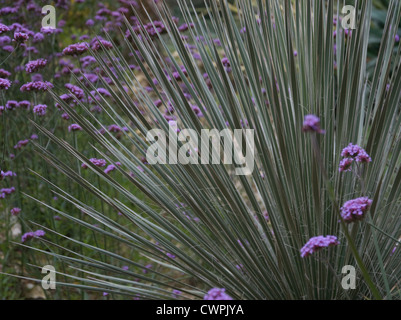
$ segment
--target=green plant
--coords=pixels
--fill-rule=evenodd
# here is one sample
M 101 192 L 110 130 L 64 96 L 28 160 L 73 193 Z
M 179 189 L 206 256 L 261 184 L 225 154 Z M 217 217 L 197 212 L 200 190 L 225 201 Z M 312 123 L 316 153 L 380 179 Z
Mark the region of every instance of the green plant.
M 400 298 L 399 284 L 401 273 L 400 249 L 393 251 L 400 237 L 401 147 L 400 98 L 401 88 L 400 51 L 393 51 L 395 31 L 389 25 L 398 25 L 401 17 L 401 2 L 391 0 L 374 73 L 368 82 L 366 68 L 372 1 L 357 1 L 357 28 L 347 35 L 333 19 L 340 11 L 341 1 L 272 1 L 258 0 L 256 9 L 249 1 L 238 1 L 241 26 L 236 24 L 227 1 L 212 2 L 208 10 L 212 25 L 190 16 L 187 1 L 178 1 L 186 23 L 195 23 L 189 38 L 196 45 L 202 59 L 201 68 L 196 62 L 169 14 L 164 11 L 161 17 L 169 32 L 160 38 L 158 47 L 141 31 L 142 41 L 127 23 L 131 37 L 126 39 L 126 45 L 155 91 L 147 92 L 118 50 L 104 50 L 102 54 L 92 52 L 105 74 L 113 80 L 112 85 L 102 81 L 112 95 L 113 103 L 102 97 L 99 102 L 104 112 L 116 123 L 128 128 L 123 142 L 110 134 L 98 135 L 95 130 L 102 125 L 83 103 L 78 104 L 84 115 L 69 107 L 54 94 L 56 100 L 95 143 L 99 156 L 116 165 L 116 176 L 108 175 L 91 163 L 82 152 L 39 125 L 38 130 L 71 156 L 71 162 L 63 162 L 37 143 L 38 154 L 83 190 L 94 195 L 106 206 L 113 208 L 125 217 L 126 224 L 88 205 L 49 181 L 49 185 L 62 197 L 104 226 L 99 228 L 37 199 L 42 205 L 71 220 L 73 224 L 88 228 L 105 237 L 115 239 L 161 267 L 145 275 L 140 272 L 144 266 L 128 258 L 75 239 L 68 239 L 83 250 L 79 252 L 42 239 L 53 250 L 45 253 L 72 265 L 81 275 L 68 275 L 75 281 L 64 285 L 142 298 L 173 298 L 171 291 L 178 288 L 183 294 L 180 298 L 201 298 L 211 287 L 223 287 L 235 299 L 343 299 Z M 154 103 L 155 94 L 167 109 L 169 101 L 175 110 L 180 128 L 192 128 L 199 134 L 202 128 L 217 129 L 249 127 L 255 132 L 255 169 L 251 176 L 236 176 L 231 165 L 144 165 L 142 160 L 149 145 L 145 138 L 149 129 L 160 128 L 168 132 L 169 124 Z M 339 173 L 340 151 L 351 142 L 363 146 L 374 160 L 357 175 Z M 340 226 L 338 206 L 363 194 L 374 200 L 367 220 L 357 224 Z M 320 235 L 337 235 L 340 245 L 307 258 L 300 258 L 300 250 L 309 238 Z M 362 266 L 367 272 L 358 272 L 356 290 L 346 291 L 341 288 L 341 270 L 345 265 Z M 306 114 L 317 114 L 327 134 L 309 137 L 301 132 L 303 120 Z M 95 177 L 83 177 L 73 161 L 86 163 Z M 221 62 L 223 55 L 209 34 L 217 34 L 231 70 Z M 107 194 L 93 184 L 92 178 L 116 190 L 115 194 Z M 192 105 L 198 105 L 205 117 L 200 120 L 193 111 Z M 145 195 L 145 201 L 131 192 L 133 185 Z M 94 98 L 90 88 L 83 87 L 85 94 Z M 123 262 L 131 267 L 129 271 L 120 269 Z M 100 257 L 90 256 L 84 252 L 96 252 Z M 180 83 L 173 74 L 172 66 L 179 76 Z M 163 58 L 168 55 L 170 66 Z M 191 96 L 188 101 L 183 90 Z

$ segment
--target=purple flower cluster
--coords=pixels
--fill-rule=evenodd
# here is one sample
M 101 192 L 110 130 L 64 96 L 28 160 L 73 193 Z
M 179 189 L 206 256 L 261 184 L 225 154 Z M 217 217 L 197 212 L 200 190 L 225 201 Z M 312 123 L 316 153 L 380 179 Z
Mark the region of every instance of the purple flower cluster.
M 33 112 L 39 116 L 44 116 L 46 113 L 47 105 L 39 104 L 41 105 L 34 106 L 33 111 Z
M 2 34 L 2 33 L 10 31 L 10 28 L 7 26 L 1 23 L 0 24 L 0 34 Z
M 11 76 L 11 73 L 8 71 L 4 69 L 0 69 L 0 78 L 7 78 Z
M 23 140 L 18 141 L 18 142 L 14 147 L 14 149 L 20 149 L 25 146 L 29 143 L 29 140 L 27 139 Z
M 7 100 L 6 107 L 5 105 L 6 109 L 11 110 L 13 110 L 19 107 L 19 103 L 17 101 L 13 100 L 9 100 L 8 102 Z
M 68 83 L 64 85 L 66 86 L 65 87 L 73 94 L 79 99 L 83 99 L 85 95 L 84 94 L 84 90 L 75 85 Z
M 20 89 L 21 92 L 26 92 L 35 91 L 37 92 L 42 91 L 46 91 L 53 88 L 54 86 L 50 82 L 44 81 L 46 82 L 40 81 L 32 81 L 34 82 L 30 82 L 23 85 Z
M 21 43 L 25 42 L 29 39 L 29 35 L 27 33 L 21 32 L 15 32 L 14 35 L 14 39 L 12 40 L 18 42 L 16 43 Z
M 101 159 L 92 158 L 88 160 L 96 166 L 99 167 L 105 167 L 107 163 L 106 160 L 102 159 Z M 84 162 L 81 166 L 82 168 L 87 169 L 88 167 Z
M 146 274 L 150 271 L 149 270 L 153 268 L 153 265 L 151 264 L 147 264 L 142 271 L 145 275 Z
M 21 211 L 21 209 L 17 207 L 16 207 L 12 209 L 11 210 L 11 214 L 14 216 L 18 215 Z
M 7 79 L 1 78 L 0 79 L 0 90 L 7 90 L 9 89 L 11 85 L 11 81 Z
M 92 45 L 92 47 L 91 47 L 93 51 L 97 51 L 104 48 L 107 49 L 112 49 L 113 47 L 112 43 L 106 40 L 100 39 L 96 39 Z
M 311 238 L 300 251 L 301 251 L 301 257 L 303 258 L 308 256 L 323 248 L 333 246 L 339 245 L 339 243 L 337 239 L 337 237 L 329 235 L 330 236 L 325 237 L 323 236 L 319 236 Z
M 69 132 L 74 131 L 80 131 L 82 130 L 81 126 L 80 126 L 77 124 L 71 124 L 68 128 L 68 130 Z
M 228 58 L 226 57 L 224 57 L 221 61 L 227 72 L 231 72 L 232 71 L 230 62 Z
M 5 108 L 9 110 L 12 110 L 17 108 L 22 107 L 28 110 L 29 110 L 30 106 L 30 102 L 25 100 L 19 102 L 14 100 L 10 100 L 6 102 Z
M 363 197 L 355 199 L 346 202 L 341 209 L 341 215 L 345 222 L 350 223 L 362 220 L 365 216 L 367 212 L 370 208 L 372 204 L 373 201 L 366 197 Z
M 304 120 L 303 127 L 303 132 L 315 132 L 321 134 L 325 134 L 325 131 L 320 128 L 320 120 L 317 116 L 313 115 L 307 115 Z
M 2 175 L 2 178 L 9 177 L 13 177 L 18 175 L 14 172 L 12 171 L 7 171 L 5 172 L 1 171 Z M 1 178 L 0 180 L 2 180 Z
M 345 147 L 340 155 L 344 158 L 351 158 L 355 160 L 357 162 L 364 163 L 368 163 L 372 161 L 372 160 L 365 150 L 360 147 L 361 146 L 355 145 L 354 145 L 350 143 L 346 148 Z
M 172 293 L 172 297 L 175 299 L 179 299 L 178 298 L 182 293 L 182 291 L 175 289 L 174 289 Z
M 108 174 L 113 171 L 117 169 L 117 167 L 115 165 L 111 164 L 109 165 L 108 165 L 106 169 L 105 168 L 104 173 Z M 117 166 L 117 163 L 116 164 Z
M 63 50 L 63 54 L 65 55 L 76 56 L 80 55 L 86 52 L 89 48 L 89 44 L 85 42 L 81 42 L 83 43 L 78 43 L 70 45 Z
M 44 68 L 46 66 L 47 62 L 47 60 L 45 59 L 38 59 L 36 60 L 30 61 L 26 64 L 25 68 L 26 72 L 31 73 L 36 72 L 40 69 Z
M 341 172 L 345 172 L 352 171 L 352 164 L 354 161 L 360 163 L 368 163 L 372 161 L 371 157 L 368 155 L 366 151 L 359 146 L 357 145 L 350 144 L 345 148 L 344 148 L 341 154 L 341 155 L 344 159 L 341 160 L 339 167 L 339 171 Z
M 21 236 L 23 237 L 21 239 L 22 243 L 23 243 L 30 239 L 35 238 L 43 237 L 45 234 L 46 233 L 42 230 L 38 230 L 34 232 L 28 232 Z
M 6 196 L 10 195 L 16 191 L 14 187 L 10 187 L 12 188 L 4 188 L 0 189 L 0 199 L 4 199 Z
M 352 170 L 351 167 L 354 160 L 351 158 L 346 158 L 342 160 L 341 160 L 339 168 L 340 173 L 341 172 L 347 172 Z
M 232 297 L 231 297 L 226 293 L 224 288 L 214 288 L 210 290 L 209 290 L 207 294 L 204 296 L 204 300 L 233 300 Z
M 19 105 L 17 106 L 27 109 L 28 111 L 31 105 L 31 103 L 29 101 L 25 100 L 21 101 L 17 104 Z

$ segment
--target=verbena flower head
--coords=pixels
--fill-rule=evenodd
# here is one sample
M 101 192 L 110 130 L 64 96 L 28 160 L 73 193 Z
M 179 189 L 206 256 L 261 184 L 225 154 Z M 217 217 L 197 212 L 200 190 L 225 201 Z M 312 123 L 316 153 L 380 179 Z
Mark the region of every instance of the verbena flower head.
M 65 84 L 65 87 L 73 94 L 79 99 L 83 99 L 85 95 L 84 94 L 84 90 L 77 86 L 70 83 L 66 83 L 68 84 Z M 74 97 L 69 96 L 72 98 Z
M 308 256 L 323 248 L 339 245 L 339 243 L 337 239 L 337 237 L 329 235 L 328 237 L 320 236 L 314 237 L 309 240 L 300 251 L 301 253 L 301 257 L 303 258 Z
M 183 293 L 179 290 L 175 289 L 174 289 L 172 293 L 172 297 L 176 299 Z
M 341 215 L 345 222 L 350 223 L 362 220 L 365 216 L 367 212 L 370 208 L 372 204 L 372 200 L 366 197 L 363 197 L 355 199 L 346 202 L 341 209 Z
M 210 290 L 209 290 L 207 294 L 204 296 L 204 300 L 234 300 L 229 295 L 225 293 L 225 289 L 223 288 L 214 288 Z
M 82 129 L 80 125 L 76 124 L 71 124 L 68 128 L 68 130 L 69 132 L 74 131 L 81 131 Z
M 6 177 L 13 177 L 18 175 L 14 172 L 12 171 L 5 171 L 7 172 L 3 172 L 5 178 Z
M 34 106 L 33 111 L 33 112 L 39 116 L 44 116 L 46 113 L 47 105 L 36 105 L 38 106 Z
M 93 164 L 98 167 L 103 167 L 107 165 L 106 160 L 102 159 L 101 159 L 92 158 L 88 160 Z M 89 167 L 84 163 L 80 166 L 85 169 Z
M 4 69 L 0 69 L 0 77 L 3 78 L 7 78 L 11 76 L 11 73 L 8 71 Z
M 19 103 L 17 101 L 13 100 L 9 100 L 8 102 L 7 100 L 6 107 L 5 105 L 6 109 L 11 110 L 15 109 L 19 107 Z
M 0 90 L 8 90 L 10 87 L 12 82 L 10 80 L 6 79 L 0 78 Z
M 364 149 L 357 145 L 353 145 L 351 142 L 347 147 L 342 150 L 341 156 L 345 158 L 353 158 L 355 161 L 365 163 L 370 162 L 372 161 L 370 157 L 366 152 Z
M 45 234 L 46 233 L 42 230 L 38 230 L 34 232 L 28 232 L 23 235 L 22 236 L 21 240 L 23 243 L 30 239 L 35 238 L 43 237 Z
M 20 149 L 25 146 L 29 143 L 29 140 L 27 139 L 23 140 L 21 140 L 17 142 L 17 143 L 14 147 L 14 149 Z
M 29 39 L 29 35 L 23 32 L 16 32 L 14 33 L 14 37 L 13 41 L 15 41 L 19 43 L 21 43 L 25 42 Z
M 82 54 L 88 51 L 89 45 L 88 43 L 84 42 L 80 43 L 78 43 L 70 45 L 63 50 L 63 54 L 66 55 L 77 56 Z
M 320 134 L 324 134 L 326 132 L 320 128 L 320 118 L 314 115 L 306 115 L 304 119 L 303 128 L 303 132 L 316 132 Z
M 35 82 L 30 82 L 23 85 L 20 89 L 21 92 L 28 92 L 33 91 L 37 92 L 42 91 L 46 91 L 53 88 L 54 86 L 50 82 L 44 81 L 46 82 L 40 81 L 33 81 Z
M 346 158 L 342 160 L 341 160 L 340 164 L 339 169 L 340 172 L 344 172 L 351 171 L 351 166 L 354 160 L 353 158 Z
M 91 47 L 93 51 L 97 51 L 104 48 L 107 49 L 112 49 L 113 47 L 112 43 L 106 40 L 100 39 L 96 39 L 96 40 Z
M 47 60 L 45 59 L 38 59 L 36 60 L 30 61 L 26 64 L 25 68 L 26 72 L 31 73 L 36 72 L 40 69 L 44 68 L 46 66 L 47 62 Z
M 16 207 L 12 209 L 11 210 L 11 214 L 14 216 L 18 215 L 21 211 L 21 209 L 17 207 Z
M 108 174 L 113 171 L 116 170 L 116 166 L 112 164 L 108 165 L 106 169 L 105 168 L 104 173 Z
M 0 24 L 0 34 L 2 34 L 2 33 L 10 31 L 10 28 L 7 26 L 1 23 Z
M 21 101 L 19 101 L 18 105 L 20 105 L 18 106 L 26 109 L 29 110 L 31 105 L 31 103 L 29 101 L 25 100 Z
M 12 188 L 4 188 L 0 189 L 0 194 L 9 195 L 10 195 L 16 191 L 15 187 L 10 187 Z

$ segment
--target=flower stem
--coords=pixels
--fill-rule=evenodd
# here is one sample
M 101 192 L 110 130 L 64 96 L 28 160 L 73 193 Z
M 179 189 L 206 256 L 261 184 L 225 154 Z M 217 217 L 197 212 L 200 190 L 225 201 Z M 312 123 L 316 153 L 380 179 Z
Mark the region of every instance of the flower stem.
M 356 261 L 361 271 L 363 276 L 373 295 L 376 300 L 382 300 L 382 296 L 377 288 L 374 284 L 360 256 L 353 240 L 349 233 L 347 226 L 341 215 L 339 206 L 336 199 L 333 186 L 331 182 L 328 177 L 325 167 L 321 158 L 320 148 L 317 141 L 316 132 L 311 135 L 313 149 L 318 163 L 322 172 L 328 191 L 330 197 L 333 203 L 334 209 L 337 213 L 339 217 L 340 224 L 342 228 L 348 243 Z

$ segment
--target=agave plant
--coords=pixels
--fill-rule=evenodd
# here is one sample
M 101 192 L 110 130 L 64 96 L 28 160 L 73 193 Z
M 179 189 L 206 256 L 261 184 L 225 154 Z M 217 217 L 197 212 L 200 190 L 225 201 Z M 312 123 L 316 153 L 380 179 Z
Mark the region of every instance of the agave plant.
M 112 165 L 106 173 L 85 151 L 89 146 L 71 145 L 44 127 L 36 125 L 39 130 L 71 158 L 65 162 L 37 143 L 38 154 L 88 195 L 93 195 L 102 206 L 90 206 L 85 200 L 43 178 L 60 197 L 95 220 L 101 227 L 95 226 L 82 218 L 27 194 L 50 210 L 70 219 L 73 225 L 88 229 L 127 248 L 126 254 L 118 254 L 97 244 L 90 244 L 58 233 L 48 226 L 40 226 L 46 233 L 69 239 L 72 248 L 62 247 L 45 236 L 41 239 L 47 249 L 35 249 L 73 267 L 71 272 L 58 272 L 72 281 L 58 284 L 78 288 L 147 299 L 201 298 L 212 288 L 222 288 L 233 299 L 384 299 L 400 298 L 401 262 L 399 244 L 401 220 L 401 126 L 400 103 L 401 86 L 400 49 L 394 51 L 395 26 L 400 24 L 401 2 L 391 0 L 374 73 L 368 79 L 366 68 L 372 1 L 356 1 L 356 29 L 345 31 L 340 24 L 342 1 L 321 1 L 259 0 L 254 6 L 250 1 L 238 0 L 239 24 L 233 16 L 231 7 L 226 0 L 210 2 L 207 7 L 210 23 L 190 14 L 194 10 L 187 1 L 177 1 L 190 31 L 189 37 L 183 37 L 166 7 L 158 13 L 166 31 L 152 40 L 144 28 L 132 28 L 128 22 L 125 43 L 141 72 L 132 72 L 126 57 L 116 48 L 108 49 L 100 43 L 102 50 L 91 53 L 111 82 L 101 81 L 112 97 L 104 97 L 89 81 L 80 83 L 88 99 L 79 101 L 75 109 L 71 108 L 52 90 L 55 99 L 75 123 L 70 134 L 86 134 L 92 138 L 91 152 Z M 169 133 L 173 118 L 178 129 L 192 129 L 200 140 L 202 129 L 251 129 L 254 133 L 254 170 L 248 175 L 235 175 L 236 166 L 219 161 L 215 164 L 148 164 L 144 159 L 152 142 L 145 139 L 151 129 L 159 129 Z M 126 128 L 121 139 L 117 139 L 89 109 L 90 100 L 96 101 L 112 122 Z M 349 222 L 340 214 L 350 206 L 347 202 L 358 197 L 369 199 L 362 221 Z M 345 290 L 342 284 L 344 266 L 356 267 L 356 283 L 354 290 Z M 342 152 L 350 143 L 360 146 L 372 161 L 355 161 L 352 153 Z M 143 274 L 144 265 L 131 258 L 134 251 L 160 267 Z M 354 164 L 341 168 L 353 171 L 338 170 L 343 155 Z M 195 59 L 190 50 L 196 46 L 202 63 Z M 110 209 L 123 215 L 124 220 L 116 220 Z M 140 80 L 144 76 L 153 90 L 148 90 Z M 92 174 L 84 174 L 80 168 L 82 162 Z M 244 152 L 249 139 L 244 134 L 242 147 Z M 200 159 L 203 150 L 191 150 Z M 121 269 L 121 264 L 129 265 L 129 270 Z M 210 150 L 218 150 L 218 141 Z M 181 295 L 171 294 L 179 289 Z

